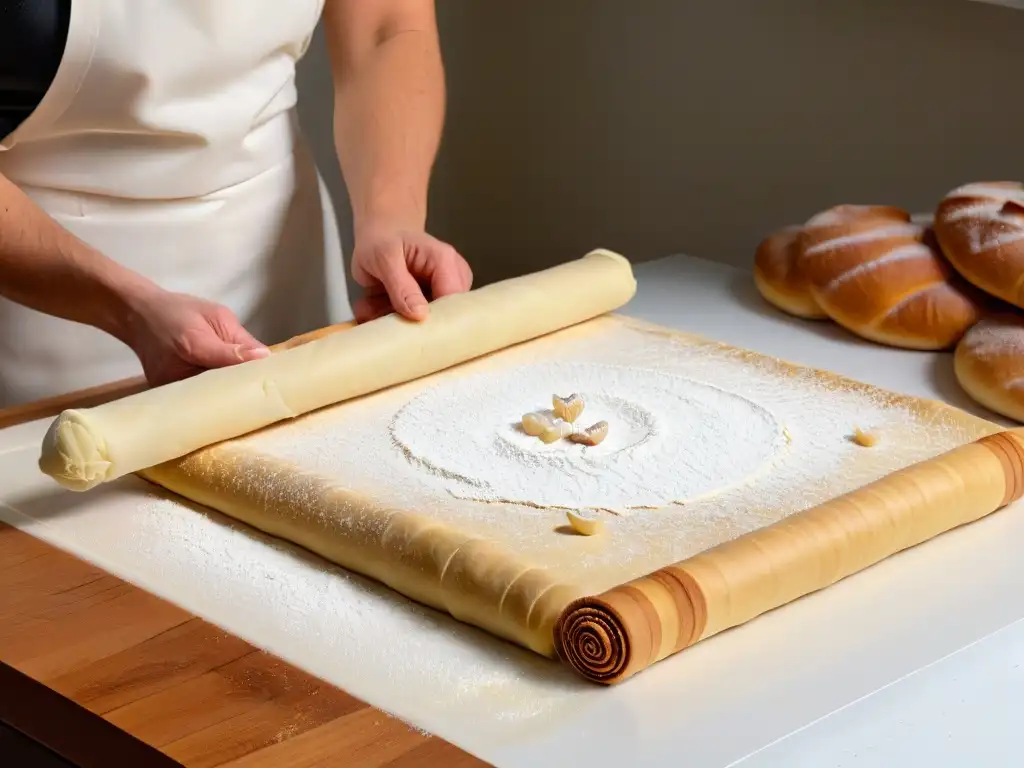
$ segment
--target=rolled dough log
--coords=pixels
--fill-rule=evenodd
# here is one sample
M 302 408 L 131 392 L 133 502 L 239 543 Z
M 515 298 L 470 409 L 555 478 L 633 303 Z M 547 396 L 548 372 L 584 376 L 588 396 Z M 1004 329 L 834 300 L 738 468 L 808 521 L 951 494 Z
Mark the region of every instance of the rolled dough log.
M 1024 428 L 992 434 L 891 474 L 861 488 L 598 595 L 579 599 L 569 605 L 554 627 L 558 656 L 587 680 L 613 685 L 700 641 L 837 582 L 892 555 L 999 510 L 1024 495 Z
M 65 488 L 81 491 L 289 418 L 414 379 L 590 319 L 623 306 L 637 289 L 630 263 L 620 255 L 599 249 L 577 260 L 536 273 L 496 283 L 462 294 L 444 297 L 432 303 L 430 318 L 419 323 L 391 315 L 259 360 L 216 370 L 93 408 L 63 411 L 52 423 L 44 439 L 38 466 Z

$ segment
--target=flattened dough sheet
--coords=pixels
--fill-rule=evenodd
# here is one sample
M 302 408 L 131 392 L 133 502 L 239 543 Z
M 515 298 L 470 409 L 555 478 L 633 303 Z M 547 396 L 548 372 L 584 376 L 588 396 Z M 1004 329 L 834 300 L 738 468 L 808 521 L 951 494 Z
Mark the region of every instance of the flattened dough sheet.
M 377 579 L 411 598 L 547 656 L 553 655 L 552 628 L 561 611 L 577 596 L 599 593 L 871 482 L 891 472 L 999 430 L 997 426 L 940 403 L 895 395 L 869 386 L 641 322 L 607 315 L 494 354 L 234 439 L 141 472 L 143 476 L 179 494 L 303 546 L 347 568 Z M 388 423 L 411 400 L 429 389 L 455 387 L 468 376 L 501 376 L 526 366 L 562 365 L 566 363 L 644 369 L 725 389 L 780 414 L 791 440 L 768 469 L 740 483 L 687 502 L 606 517 L 606 532 L 597 538 L 565 535 L 565 510 L 455 498 L 388 440 Z M 848 440 L 858 413 L 883 437 L 870 451 Z M 834 455 L 816 469 L 797 459 L 823 444 Z M 676 439 L 693 439 L 689 424 L 676 424 Z M 526 400 L 543 401 L 550 393 L 525 393 Z M 466 419 L 480 416 L 467 406 Z

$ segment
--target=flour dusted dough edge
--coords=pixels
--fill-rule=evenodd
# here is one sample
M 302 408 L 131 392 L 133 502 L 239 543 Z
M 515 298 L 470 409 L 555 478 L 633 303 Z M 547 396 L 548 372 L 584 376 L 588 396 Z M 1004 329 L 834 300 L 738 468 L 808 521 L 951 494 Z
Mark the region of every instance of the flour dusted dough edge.
M 530 565 L 495 543 L 409 511 L 386 508 L 323 477 L 289 462 L 257 453 L 231 441 L 140 472 L 143 478 L 268 533 L 299 545 L 339 565 L 375 579 L 407 597 L 549 657 L 554 655 L 553 626 L 564 608 L 584 593 L 578 587 L 556 582 L 547 570 Z
M 637 290 L 629 261 L 607 250 L 595 250 L 578 260 L 434 301 L 428 321 L 416 322 L 391 315 L 257 361 L 219 369 L 92 408 L 64 411 L 51 425 L 43 441 L 39 469 L 67 488 L 79 491 L 185 455 L 199 449 L 323 407 L 402 383 L 589 319 L 625 305 Z
M 585 592 L 579 585 L 558 580 L 549 570 L 533 566 L 520 556 L 494 542 L 414 512 L 388 508 L 341 486 L 339 482 L 248 446 L 244 439 L 228 441 L 139 472 L 141 476 L 194 502 L 210 507 L 267 533 L 299 545 L 347 569 L 379 581 L 406 597 L 550 658 L 555 655 L 553 629 L 562 612 Z M 924 421 L 940 421 L 963 430 L 966 441 L 999 431 L 999 426 L 938 401 L 894 393 L 829 372 L 794 363 L 633 318 L 611 315 L 590 320 L 595 328 L 624 326 L 644 334 L 673 338 L 695 346 L 708 346 L 773 369 L 782 376 L 807 376 L 823 384 L 886 398 L 892 405 L 907 407 Z

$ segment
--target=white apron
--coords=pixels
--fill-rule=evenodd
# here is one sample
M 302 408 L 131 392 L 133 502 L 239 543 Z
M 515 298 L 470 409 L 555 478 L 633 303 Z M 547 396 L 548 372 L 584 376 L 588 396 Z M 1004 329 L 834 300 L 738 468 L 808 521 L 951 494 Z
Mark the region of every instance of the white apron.
M 73 0 L 68 39 L 60 68 L 41 104 L 19 128 L 0 143 L 0 170 L 69 231 L 114 260 L 148 277 L 166 289 L 188 293 L 229 306 L 255 337 L 269 344 L 320 326 L 350 318 L 338 230 L 330 200 L 296 124 L 295 65 L 308 46 L 325 0 Z M 141 373 L 141 368 L 129 348 L 93 328 L 49 317 L 0 298 L 0 408 Z

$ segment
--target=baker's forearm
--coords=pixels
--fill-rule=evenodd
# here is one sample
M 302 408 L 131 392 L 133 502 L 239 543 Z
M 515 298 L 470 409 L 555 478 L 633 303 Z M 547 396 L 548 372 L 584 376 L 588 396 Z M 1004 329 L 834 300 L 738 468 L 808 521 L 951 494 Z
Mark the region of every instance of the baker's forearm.
M 421 229 L 426 223 L 429 179 L 439 146 L 444 119 L 445 99 L 444 72 L 433 18 L 418 20 L 415 28 L 400 27 L 384 30 L 380 37 L 362 48 L 358 41 L 332 40 L 332 63 L 335 74 L 335 135 L 339 159 L 349 192 L 357 231 L 381 219 Z
M 0 296 L 41 312 L 97 327 L 123 340 L 126 336 L 133 300 L 156 286 L 141 276 L 119 265 L 76 238 L 46 214 L 12 182 L 0 174 Z

